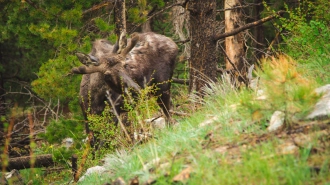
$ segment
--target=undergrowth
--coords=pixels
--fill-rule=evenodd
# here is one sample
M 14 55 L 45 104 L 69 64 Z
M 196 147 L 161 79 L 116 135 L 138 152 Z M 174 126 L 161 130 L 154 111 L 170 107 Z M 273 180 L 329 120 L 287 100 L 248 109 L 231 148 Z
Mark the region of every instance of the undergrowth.
M 130 151 L 123 149 L 107 156 L 105 166 L 112 173 L 96 178 L 105 180 L 99 184 L 121 177 L 128 181 L 135 177 L 139 178 L 140 183 L 150 181 L 156 184 L 170 184 L 176 182 L 177 176 L 185 170 L 190 171 L 177 182 L 188 184 L 224 184 L 304 184 L 323 183 L 329 181 L 329 158 L 326 153 L 320 154 L 323 160 L 319 161 L 317 165 L 320 166 L 320 172 L 316 173 L 311 168 L 313 157 L 312 149 L 318 146 L 318 138 L 308 146 L 299 148 L 292 153 L 283 152 L 288 140 L 267 135 L 266 127 L 273 112 L 278 110 L 285 113 L 285 127 L 289 128 L 303 120 L 319 98 L 313 91 L 319 84 L 311 79 L 302 66 L 289 57 L 285 56 L 278 56 L 264 61 L 262 67 L 256 70 L 256 74 L 259 78 L 259 88 L 255 90 L 246 89 L 236 90 L 227 81 L 219 79 L 221 83 L 212 83 L 204 90 L 207 95 L 203 99 L 196 99 L 204 106 L 188 118 L 180 121 L 179 125 L 156 132 L 154 138 L 148 142 Z M 265 134 L 268 136 L 263 141 L 255 142 Z M 257 91 L 263 89 L 263 94 L 257 94 Z M 97 177 L 92 177 L 87 181 L 92 183 L 92 179 Z M 79 184 L 88 184 L 86 181 Z M 264 95 L 266 99 L 259 97 Z

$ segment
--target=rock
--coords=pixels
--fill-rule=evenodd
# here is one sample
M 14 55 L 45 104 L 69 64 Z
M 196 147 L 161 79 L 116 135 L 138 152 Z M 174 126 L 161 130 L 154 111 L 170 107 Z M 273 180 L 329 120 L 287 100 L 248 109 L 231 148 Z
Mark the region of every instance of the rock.
M 279 145 L 276 150 L 277 150 L 277 154 L 281 155 L 292 154 L 297 154 L 299 151 L 299 147 L 298 147 L 292 142 L 286 142 L 286 143 Z
M 285 115 L 283 112 L 279 111 L 275 111 L 272 116 L 268 127 L 267 130 L 270 132 L 278 130 L 283 127 L 283 126 Z
M 145 123 L 147 123 L 151 124 L 153 128 L 160 129 L 162 129 L 166 127 L 166 123 L 165 118 L 161 117 L 157 117 L 159 118 L 153 118 L 147 119 L 146 118 Z
M 73 138 L 66 138 L 62 140 L 62 146 L 64 146 L 67 150 L 73 146 L 74 142 Z
M 81 177 L 80 178 L 78 182 L 79 182 L 83 181 L 86 177 L 94 173 L 96 173 L 100 175 L 105 172 L 107 171 L 105 167 L 101 166 L 96 166 L 92 167 L 88 169 L 87 170 L 85 174 Z
M 320 119 L 325 118 L 330 116 L 330 84 L 326 85 L 316 89 L 315 91 L 318 95 L 323 94 L 323 95 L 319 101 L 315 106 L 313 111 L 307 116 L 307 119 Z
M 266 100 L 267 98 L 266 94 L 265 94 L 264 90 L 259 89 L 260 90 L 257 90 L 256 95 L 256 97 L 257 95 L 256 100 Z

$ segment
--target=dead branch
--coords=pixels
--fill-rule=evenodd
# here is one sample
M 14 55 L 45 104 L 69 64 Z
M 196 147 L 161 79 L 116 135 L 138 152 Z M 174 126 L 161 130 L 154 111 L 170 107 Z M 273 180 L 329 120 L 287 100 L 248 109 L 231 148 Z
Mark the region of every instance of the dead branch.
M 190 116 L 190 114 L 176 111 L 170 110 L 169 112 L 176 115 L 181 116 Z
M 88 9 L 83 11 L 82 13 L 83 15 L 88 13 L 99 9 L 106 6 L 110 5 L 113 1 L 113 0 L 112 1 L 108 0 L 107 0 L 105 1 L 104 1 L 96 5 L 95 5 L 92 7 Z
M 172 82 L 175 83 L 186 85 L 189 85 L 189 79 L 182 79 L 172 78 Z
M 216 41 L 224 38 L 227 37 L 238 34 L 238 33 L 250 28 L 260 25 L 273 19 L 279 16 L 286 12 L 282 10 L 280 11 L 279 11 L 274 15 L 269 16 L 257 21 L 250 23 L 247 24 L 241 27 L 235 29 L 229 32 L 216 34 L 213 39 Z
M 235 71 L 237 71 L 239 75 L 242 79 L 245 85 L 248 85 L 248 83 L 241 73 L 236 66 L 231 60 L 221 45 L 219 45 L 225 55 L 229 62 L 233 67 Z
M 107 95 L 106 96 L 109 101 L 112 108 L 113 112 L 117 118 L 119 123 L 125 134 L 127 138 L 131 143 L 132 141 L 123 123 L 122 122 L 122 121 L 117 111 L 116 110 L 115 105 L 117 104 L 114 104 L 118 101 L 114 102 L 113 101 L 111 98 L 111 95 L 109 91 L 107 91 Z M 118 98 L 119 100 L 119 97 Z
M 273 46 L 276 42 L 281 32 L 279 32 L 281 31 L 277 32 L 274 38 L 268 47 L 266 52 L 267 54 L 270 53 L 270 52 L 273 47 Z
M 189 40 L 191 39 L 187 39 L 185 40 L 175 41 L 175 43 L 180 44 L 184 44 L 191 41 Z

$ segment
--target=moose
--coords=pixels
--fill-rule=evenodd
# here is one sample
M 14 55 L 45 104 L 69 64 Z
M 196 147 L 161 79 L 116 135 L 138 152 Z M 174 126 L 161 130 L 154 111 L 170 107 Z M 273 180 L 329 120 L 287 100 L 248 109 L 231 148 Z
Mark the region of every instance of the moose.
M 112 100 L 116 99 L 128 89 L 134 89 L 136 93 L 146 86 L 156 85 L 157 89 L 153 94 L 157 96 L 157 102 L 161 108 L 166 117 L 170 118 L 169 109 L 170 111 L 170 93 L 171 81 L 173 74 L 176 59 L 178 52 L 178 47 L 171 39 L 165 36 L 151 32 L 143 33 L 135 33 L 131 34 L 131 39 L 127 39 L 127 47 L 122 33 L 118 43 L 113 46 L 106 40 L 99 40 L 94 43 L 92 52 L 89 54 L 78 53 L 77 55 L 80 61 L 83 65 L 79 67 L 72 68 L 71 72 L 75 74 L 83 74 L 83 79 L 81 83 L 80 95 L 85 97 L 86 90 L 90 89 L 96 94 L 92 94 L 91 103 L 94 105 L 101 104 L 94 110 L 95 114 L 104 109 L 104 99 L 107 90 L 111 90 Z M 86 107 L 85 102 L 80 105 Z M 120 109 L 117 105 L 116 109 Z M 104 84 L 108 85 L 105 88 Z M 86 81 L 89 83 L 84 83 Z

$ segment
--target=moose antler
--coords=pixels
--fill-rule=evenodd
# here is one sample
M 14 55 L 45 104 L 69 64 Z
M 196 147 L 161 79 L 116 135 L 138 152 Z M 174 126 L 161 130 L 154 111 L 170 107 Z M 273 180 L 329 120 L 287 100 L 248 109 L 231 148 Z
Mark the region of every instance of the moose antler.
M 133 48 L 137 43 L 139 40 L 140 39 L 138 33 L 134 32 L 135 33 L 131 34 L 131 40 L 127 46 L 126 48 L 122 49 L 122 51 L 120 53 L 121 56 L 125 57 Z
M 120 36 L 119 38 L 118 47 L 119 47 L 117 51 L 117 54 L 120 54 L 122 51 L 127 45 L 126 31 L 123 31 Z

